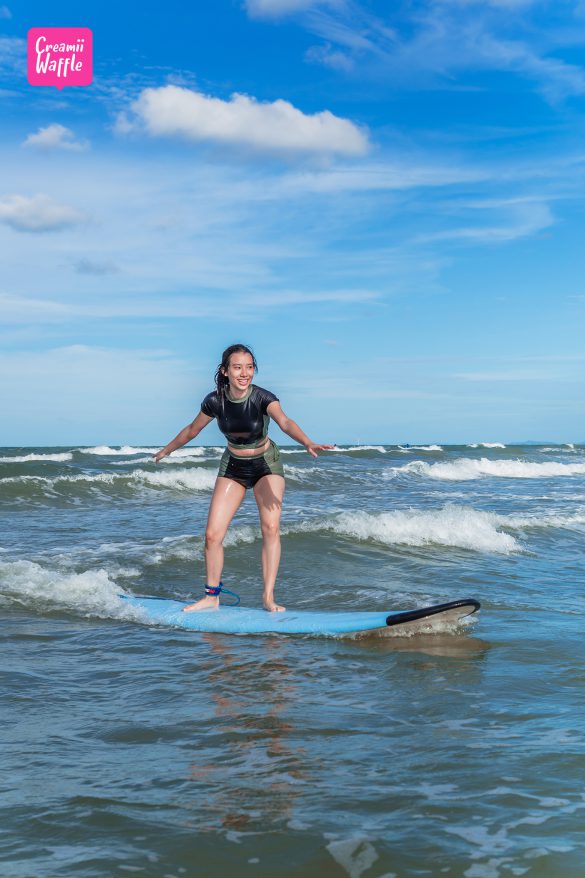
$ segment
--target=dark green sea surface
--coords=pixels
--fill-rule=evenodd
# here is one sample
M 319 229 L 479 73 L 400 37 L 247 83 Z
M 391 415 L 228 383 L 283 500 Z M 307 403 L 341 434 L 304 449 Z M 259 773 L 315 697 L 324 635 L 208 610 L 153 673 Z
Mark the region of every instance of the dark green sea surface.
M 258 637 L 201 634 L 141 624 L 118 595 L 134 592 L 186 599 L 202 593 L 203 532 L 221 449 L 193 448 L 155 468 L 150 449 L 101 448 L 0 449 L 0 612 L 2 617 L 0 763 L 0 874 L 2 878 L 244 876 L 384 878 L 409 876 L 580 878 L 585 874 L 585 551 L 585 448 L 575 447 L 372 446 L 334 451 L 314 462 L 301 450 L 284 449 L 287 490 L 283 520 L 283 556 L 276 598 L 293 609 L 394 610 L 467 597 L 483 602 L 477 622 L 449 633 L 362 641 L 272 636 Z M 255 503 L 250 492 L 226 540 L 225 585 L 239 592 L 245 605 L 260 606 L 260 540 Z

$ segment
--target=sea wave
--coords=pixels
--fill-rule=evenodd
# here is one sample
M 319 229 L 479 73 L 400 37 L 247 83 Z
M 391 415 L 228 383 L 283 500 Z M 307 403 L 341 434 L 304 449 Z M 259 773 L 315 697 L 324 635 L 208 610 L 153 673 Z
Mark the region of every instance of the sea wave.
M 398 467 L 392 467 L 384 472 L 384 478 L 391 478 L 410 474 L 440 480 L 467 481 L 489 476 L 505 478 L 544 478 L 585 474 L 585 464 L 578 464 L 547 462 L 543 463 L 523 461 L 515 459 L 501 460 L 490 460 L 484 457 L 478 460 L 460 458 L 452 462 L 438 463 L 428 463 L 421 461 L 414 461 Z
M 507 524 L 505 517 L 492 513 L 475 510 L 469 507 L 451 505 L 440 509 L 420 511 L 412 509 L 378 513 L 358 511 L 340 513 L 328 519 L 307 523 L 301 530 L 315 530 L 330 531 L 362 541 L 372 541 L 388 545 L 401 545 L 416 546 L 437 545 L 506 554 L 521 550 L 521 546 L 513 536 L 498 529 Z
M 288 464 L 284 464 L 284 472 L 287 479 L 291 479 L 300 482 L 306 482 L 310 481 L 314 478 L 314 474 L 313 470 L 309 468 L 305 468 Z
M 473 443 L 468 445 L 467 447 L 472 448 L 476 448 L 480 447 L 487 448 L 496 448 L 505 449 L 506 445 L 502 443 L 497 442 L 493 443 L 479 442 L 481 443 Z
M 535 449 L 540 453 L 579 453 L 583 454 L 585 452 L 585 448 L 582 446 L 575 447 L 575 445 L 571 444 L 566 444 L 562 446 L 546 446 Z
M 79 573 L 65 572 L 25 560 L 9 562 L 0 562 L 0 597 L 3 603 L 22 606 L 41 612 L 56 610 L 70 610 L 82 615 L 103 618 L 116 618 L 124 620 L 143 621 L 143 614 L 120 599 L 119 595 L 123 591 L 103 569 L 89 570 Z
M 225 449 L 221 447 L 211 446 L 185 446 L 172 452 L 172 454 L 162 460 L 168 462 L 175 458 L 183 459 L 182 458 L 200 457 L 209 454 L 222 454 Z
M 388 451 L 381 445 L 353 445 L 351 446 L 336 446 L 329 451 L 344 453 L 345 452 L 356 452 L 375 451 L 384 454 Z
M 104 456 L 130 456 L 136 454 L 156 454 L 160 449 L 160 447 L 146 447 L 122 446 L 117 448 L 107 445 L 99 445 L 92 447 L 81 447 L 76 449 L 79 453 L 91 455 Z
M 44 454 L 38 453 L 31 453 L 27 455 L 19 456 L 6 456 L 0 457 L 0 462 L 5 463 L 19 463 L 44 461 L 51 462 L 63 462 L 71 460 L 73 456 L 71 452 L 64 452 L 60 453 L 48 453 Z
M 85 491 L 94 492 L 96 488 L 108 490 L 110 488 L 134 491 L 142 488 L 165 489 L 180 491 L 205 491 L 213 489 L 216 477 L 215 471 L 201 468 L 192 468 L 183 470 L 163 471 L 148 471 L 139 469 L 129 473 L 90 473 L 63 475 L 52 477 L 31 476 L 27 475 L 8 477 L 0 480 L 3 495 L 26 500 L 38 496 L 52 498 L 59 496 L 78 496 Z
M 202 455 L 189 455 L 185 454 L 179 457 L 170 456 L 164 458 L 158 462 L 157 466 L 172 466 L 183 465 L 187 463 L 201 464 L 203 462 L 215 462 L 217 465 L 217 458 L 211 454 L 207 459 Z M 129 460 L 116 460 L 108 461 L 107 466 L 124 467 L 128 467 L 134 465 L 153 464 L 153 456 L 146 457 L 133 458 Z
M 80 453 L 99 456 L 130 456 L 140 454 L 154 455 L 160 451 L 163 446 L 153 447 L 149 447 L 131 446 L 125 445 L 118 448 L 106 445 L 100 445 L 92 447 L 75 449 Z M 194 446 L 187 446 L 176 450 L 172 453 L 171 457 L 177 458 L 202 456 L 212 451 L 216 453 L 224 450 L 216 447 Z

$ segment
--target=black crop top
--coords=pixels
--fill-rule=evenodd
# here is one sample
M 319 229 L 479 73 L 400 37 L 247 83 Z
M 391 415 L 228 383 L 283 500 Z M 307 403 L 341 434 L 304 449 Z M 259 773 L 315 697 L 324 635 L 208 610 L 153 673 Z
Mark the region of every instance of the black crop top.
M 210 393 L 205 397 L 201 405 L 201 411 L 209 417 L 216 418 L 220 431 L 224 434 L 231 445 L 241 448 L 256 448 L 264 444 L 267 434 L 270 417 L 267 413 L 267 408 L 273 401 L 278 401 L 278 397 L 269 391 L 252 384 L 247 395 L 241 399 L 235 401 L 226 395 L 221 400 L 217 390 Z

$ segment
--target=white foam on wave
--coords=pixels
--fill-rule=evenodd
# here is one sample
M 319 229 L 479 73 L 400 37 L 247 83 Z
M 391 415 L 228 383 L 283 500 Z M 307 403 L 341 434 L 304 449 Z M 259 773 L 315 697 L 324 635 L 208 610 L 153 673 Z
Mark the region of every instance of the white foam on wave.
M 305 482 L 309 481 L 313 478 L 313 474 L 311 470 L 307 468 L 304 468 L 288 464 L 284 464 L 284 472 L 286 477 L 295 481 L 301 482 Z
M 576 447 L 572 444 L 568 444 L 563 446 L 547 446 L 536 449 L 539 453 L 579 453 L 583 454 L 585 452 L 585 448 L 581 447 Z
M 475 448 L 481 447 L 486 448 L 498 448 L 505 449 L 506 445 L 502 443 L 497 442 L 493 443 L 482 442 L 470 444 L 466 447 Z
M 212 490 L 216 480 L 216 471 L 201 469 L 187 469 L 178 471 L 166 472 L 151 472 L 139 470 L 132 473 L 130 478 L 147 485 L 157 487 L 164 487 L 182 490 Z
M 185 446 L 176 450 L 169 456 L 163 459 L 163 462 L 170 462 L 174 459 L 179 459 L 195 457 L 200 457 L 212 452 L 215 453 L 224 451 L 220 448 L 205 447 L 203 446 Z
M 63 475 L 51 478 L 38 476 L 30 476 L 10 477 L 0 480 L 0 484 L 4 484 L 21 482 L 26 483 L 35 483 L 50 490 L 61 484 L 85 484 L 90 485 L 125 483 L 135 483 L 152 487 L 160 487 L 181 490 L 210 490 L 214 487 L 216 476 L 214 471 L 196 468 L 169 472 L 139 470 L 129 473 L 106 473 Z
M 82 447 L 76 450 L 82 453 L 100 456 L 129 456 L 137 454 L 156 454 L 160 449 L 160 447 L 153 448 L 145 447 L 123 446 L 117 448 L 106 445 L 99 445 L 92 447 Z
M 71 460 L 73 456 L 71 452 L 63 452 L 61 453 L 49 453 L 43 454 L 35 453 L 31 453 L 27 455 L 19 456 L 10 456 L 0 457 L 0 462 L 11 463 L 20 463 L 36 461 L 62 462 Z
M 444 450 L 442 446 L 434 444 L 435 445 L 419 446 L 411 446 L 411 450 L 428 451 L 426 452 L 442 451 Z
M 152 565 L 177 560 L 191 562 L 195 560 L 202 560 L 204 556 L 204 530 L 194 534 L 182 534 L 164 537 L 159 540 L 150 540 L 143 542 L 130 541 L 105 543 L 99 546 L 98 555 L 102 558 L 110 556 L 122 556 L 137 563 Z M 254 542 L 262 536 L 259 526 L 245 525 L 231 526 L 226 535 L 224 541 L 224 546 L 231 547 Z M 133 575 L 131 568 L 122 568 L 122 575 L 126 576 Z M 84 557 L 83 550 L 74 557 Z M 62 563 L 67 563 L 67 556 Z M 68 558 L 72 556 L 70 551 Z M 108 570 L 112 569 L 108 564 Z
M 538 512 L 531 515 L 518 515 L 518 514 L 506 516 L 506 526 L 512 529 L 553 528 L 572 529 L 580 531 L 585 523 L 585 511 L 565 515 L 559 514 L 543 514 Z
M 349 452 L 372 451 L 376 451 L 383 454 L 387 454 L 387 449 L 380 445 L 353 445 L 351 446 L 336 446 L 329 451 L 338 452 Z
M 376 451 L 380 453 L 386 454 L 388 450 L 381 445 L 353 445 L 351 446 L 336 446 L 324 453 L 336 452 L 338 453 L 368 451 Z M 302 447 L 296 448 L 279 448 L 280 454 L 307 454 L 306 449 Z
M 186 558 L 203 558 L 204 536 L 202 532 L 200 535 L 183 535 L 169 539 L 170 545 L 164 547 L 163 551 L 165 558 L 171 557 Z M 240 525 L 229 528 L 224 540 L 224 546 L 231 547 L 252 543 L 261 537 L 260 525 Z
M 570 464 L 549 462 L 545 463 L 531 462 L 513 459 L 495 461 L 484 458 L 477 460 L 461 458 L 451 462 L 429 464 L 422 461 L 414 461 L 399 467 L 392 467 L 384 472 L 384 478 L 394 478 L 399 475 L 410 474 L 441 480 L 466 481 L 488 476 L 507 478 L 544 478 L 585 474 L 585 464 Z
M 79 573 L 65 572 L 45 567 L 30 561 L 22 560 L 11 562 L 0 562 L 0 596 L 4 603 L 23 606 L 41 612 L 58 609 L 67 609 L 83 615 L 104 618 L 116 618 L 126 620 L 143 621 L 142 613 L 124 602 L 119 596 L 123 591 L 103 569 L 89 570 Z
M 522 549 L 513 536 L 498 529 L 507 523 L 505 517 L 467 507 L 450 505 L 440 509 L 420 511 L 412 509 L 378 513 L 370 513 L 359 511 L 341 513 L 324 522 L 312 523 L 308 529 L 326 530 L 361 540 L 372 540 L 388 545 L 426 546 L 431 544 L 507 554 Z
M 206 459 L 201 455 L 192 456 L 186 454 L 177 458 L 173 456 L 167 457 L 158 462 L 157 466 L 172 466 L 183 465 L 186 463 L 193 463 L 200 464 Z M 120 460 L 107 462 L 109 466 L 126 467 L 142 464 L 153 464 L 153 456 L 149 457 L 141 457 L 130 460 Z M 207 459 L 212 460 L 212 455 Z
M 500 530 L 502 526 L 510 528 L 536 524 L 532 520 L 510 523 L 505 516 L 452 505 L 439 509 L 426 511 L 410 510 L 375 513 L 359 511 L 339 513 L 327 517 L 293 523 L 282 528 L 283 537 L 306 534 L 330 532 L 362 541 L 373 541 L 387 545 L 399 545 L 418 546 L 437 545 L 504 554 L 521 551 L 522 547 L 513 536 Z M 157 564 L 175 559 L 189 561 L 203 558 L 203 534 L 166 537 L 156 545 L 145 545 L 143 549 L 143 562 Z M 235 547 L 261 540 L 261 531 L 258 525 L 241 525 L 229 529 L 224 542 L 225 547 Z M 119 552 L 120 546 L 113 543 L 112 551 Z
M 329 531 L 361 540 L 372 540 L 390 545 L 400 545 L 423 546 L 432 544 L 507 554 L 511 552 L 522 551 L 523 547 L 509 531 L 524 531 L 536 528 L 571 529 L 582 531 L 585 524 L 585 509 L 569 514 L 543 514 L 503 515 L 456 504 L 448 504 L 442 508 L 427 510 L 409 509 L 378 513 L 351 511 L 336 514 L 326 519 L 316 519 L 285 529 L 284 533 Z
M 152 464 L 153 460 L 152 456 L 147 457 L 132 458 L 132 460 L 114 461 L 109 461 L 107 465 L 110 466 L 124 467 L 128 467 L 133 465 L 144 464 Z M 159 462 L 163 463 L 164 461 Z
M 93 446 L 95 447 L 77 449 L 80 453 L 102 456 L 131 456 L 139 454 L 143 454 L 154 455 L 160 451 L 163 446 L 153 447 L 138 447 L 125 445 L 118 448 L 106 445 Z M 172 453 L 166 460 L 171 458 L 192 457 L 198 457 L 210 452 L 216 452 L 224 450 L 216 447 L 192 446 L 185 446 Z

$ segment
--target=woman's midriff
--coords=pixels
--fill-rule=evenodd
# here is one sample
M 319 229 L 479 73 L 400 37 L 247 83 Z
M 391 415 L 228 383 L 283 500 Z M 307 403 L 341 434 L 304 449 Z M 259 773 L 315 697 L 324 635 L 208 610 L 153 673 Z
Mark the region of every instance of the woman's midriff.
M 270 446 L 270 439 L 267 437 L 264 443 L 259 447 L 251 449 L 239 449 L 233 446 L 228 443 L 227 448 L 231 455 L 238 458 L 258 457 L 265 453 Z

